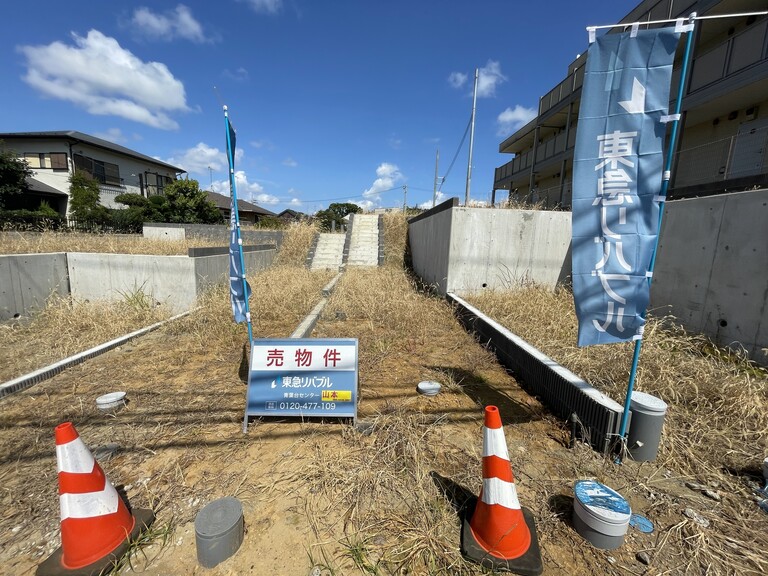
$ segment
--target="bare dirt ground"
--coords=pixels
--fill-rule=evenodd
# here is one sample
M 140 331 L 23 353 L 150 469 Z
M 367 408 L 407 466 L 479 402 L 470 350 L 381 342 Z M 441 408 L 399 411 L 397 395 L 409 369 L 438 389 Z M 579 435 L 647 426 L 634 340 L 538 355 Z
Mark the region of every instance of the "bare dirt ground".
M 445 301 L 418 290 L 391 253 L 402 253 L 404 233 L 389 221 L 388 265 L 374 270 L 347 270 L 312 336 L 359 338 L 359 427 L 340 422 L 252 421 L 247 434 L 242 433 L 245 393 L 243 355 L 246 328 L 233 324 L 226 289 L 212 292 L 197 313 L 0 401 L 0 574 L 29 574 L 59 543 L 57 480 L 53 427 L 71 420 L 113 484 L 123 487 L 132 507 L 155 509 L 157 520 L 144 542 L 119 569 L 120 574 L 307 575 L 315 567 L 320 574 L 481 574 L 486 572 L 460 557 L 458 513 L 464 491 L 477 494 L 481 484 L 482 406 L 494 403 L 500 409 L 520 501 L 535 514 L 545 574 L 761 574 L 768 571 L 768 517 L 750 497 L 754 466 L 765 445 L 742 446 L 735 437 L 730 444 L 748 455 L 744 470 L 702 467 L 703 476 L 680 464 L 667 432 L 657 462 L 617 464 L 580 443 L 568 450 L 569 433 L 497 363 L 494 357 L 458 325 Z M 251 278 L 256 337 L 286 337 L 314 305 L 331 274 L 311 274 L 301 267 L 283 266 Z M 630 528 L 623 546 L 613 552 L 595 549 L 575 532 L 571 520 L 573 483 L 592 477 L 623 493 L 633 509 L 654 521 L 655 531 L 649 535 Z M 193 518 L 205 504 L 222 496 L 235 496 L 243 503 L 246 531 L 242 546 L 234 556 L 209 571 L 197 565 Z M 116 414 L 104 414 L 94 406 L 98 395 L 117 390 L 127 391 L 128 405 Z M 416 383 L 426 379 L 441 381 L 444 390 L 434 398 L 417 395 Z M 684 482 L 701 481 L 722 498 L 716 502 Z M 692 507 L 710 524 L 706 528 L 682 513 Z M 638 552 L 647 552 L 649 565 L 637 561 Z

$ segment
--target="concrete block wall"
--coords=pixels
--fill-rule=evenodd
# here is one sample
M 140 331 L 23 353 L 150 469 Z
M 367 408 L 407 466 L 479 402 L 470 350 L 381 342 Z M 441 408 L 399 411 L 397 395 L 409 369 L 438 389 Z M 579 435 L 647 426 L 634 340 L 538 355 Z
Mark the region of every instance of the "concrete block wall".
M 54 293 L 66 297 L 70 291 L 67 268 L 67 260 L 66 253 L 49 253 L 45 254 L 0 255 L 0 322 L 21 316 L 32 310 L 44 307 L 47 299 Z

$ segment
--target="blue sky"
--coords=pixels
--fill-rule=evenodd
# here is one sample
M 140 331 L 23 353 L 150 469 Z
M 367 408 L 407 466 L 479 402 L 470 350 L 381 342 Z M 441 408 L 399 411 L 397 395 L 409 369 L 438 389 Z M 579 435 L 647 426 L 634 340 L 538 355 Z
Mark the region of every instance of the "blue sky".
M 333 202 L 355 202 L 366 208 L 403 206 L 403 185 L 408 185 L 407 205 L 431 205 L 436 152 L 439 148 L 443 196 L 464 199 L 469 137 L 465 141 L 450 172 L 446 174 L 470 119 L 474 68 L 480 68 L 471 187 L 471 201 L 490 201 L 494 169 L 512 158 L 498 153 L 498 143 L 531 118 L 541 96 L 565 77 L 568 64 L 587 47 L 586 26 L 618 22 L 637 4 L 634 0 L 555 0 L 545 3 L 504 0 L 236 0 L 168 2 L 114 2 L 82 0 L 67 3 L 39 0 L 35 2 L 15 2 L 5 8 L 0 27 L 0 106 L 3 132 L 75 130 L 98 136 L 184 168 L 203 186 L 228 195 L 223 104 L 227 105 L 238 136 L 238 196 L 276 212 L 291 208 L 311 214 Z

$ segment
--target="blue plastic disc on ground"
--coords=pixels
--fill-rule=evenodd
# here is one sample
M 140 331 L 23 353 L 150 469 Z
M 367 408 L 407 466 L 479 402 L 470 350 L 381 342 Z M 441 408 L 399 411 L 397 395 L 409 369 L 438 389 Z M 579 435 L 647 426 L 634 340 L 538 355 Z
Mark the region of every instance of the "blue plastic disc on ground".
M 629 524 L 636 529 L 643 533 L 652 533 L 654 529 L 653 523 L 647 518 L 641 515 L 637 514 L 632 514 L 630 517 Z

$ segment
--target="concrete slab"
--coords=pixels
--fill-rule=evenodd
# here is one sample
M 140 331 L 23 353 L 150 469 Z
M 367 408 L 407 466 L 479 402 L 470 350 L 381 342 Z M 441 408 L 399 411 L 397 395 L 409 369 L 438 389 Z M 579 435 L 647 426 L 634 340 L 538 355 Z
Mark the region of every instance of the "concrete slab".
M 65 297 L 69 295 L 69 285 L 66 253 L 48 253 L 44 254 L 0 255 L 0 320 L 6 320 L 25 315 L 44 307 L 48 298 L 54 293 Z

